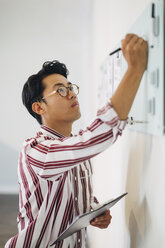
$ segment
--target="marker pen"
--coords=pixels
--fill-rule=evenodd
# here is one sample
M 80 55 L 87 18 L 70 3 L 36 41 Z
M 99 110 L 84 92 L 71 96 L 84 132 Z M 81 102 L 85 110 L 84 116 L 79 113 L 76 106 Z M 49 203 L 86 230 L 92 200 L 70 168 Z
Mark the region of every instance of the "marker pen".
M 122 50 L 120 49 L 122 48 L 119 48 L 115 50 L 109 54 L 110 56 Z
M 152 3 L 151 16 L 152 23 L 151 24 L 151 35 L 150 39 L 151 37 L 151 42 L 149 43 L 151 43 L 150 47 L 153 48 L 154 48 L 154 41 L 153 43 L 154 32 L 155 18 L 155 5 L 156 4 Z

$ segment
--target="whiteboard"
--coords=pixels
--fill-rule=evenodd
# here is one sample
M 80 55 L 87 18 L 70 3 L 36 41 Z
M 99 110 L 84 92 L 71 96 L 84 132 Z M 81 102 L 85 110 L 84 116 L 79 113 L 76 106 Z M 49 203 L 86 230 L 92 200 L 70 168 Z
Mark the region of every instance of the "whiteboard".
M 137 94 L 129 114 L 129 118 L 133 116 L 133 125 L 127 125 L 127 128 L 136 131 L 154 135 L 164 135 L 164 117 L 165 119 L 164 110 L 164 54 L 164 1 L 160 0 L 155 0 L 150 3 L 132 27 L 127 33 L 134 33 L 142 37 L 148 41 L 149 47 L 149 51 L 148 64 L 147 69 L 144 74 Z M 101 66 L 100 69 L 101 78 L 98 89 L 98 97 L 100 107 L 108 99 L 112 96 L 119 84 L 127 68 L 127 64 L 123 56 L 121 50 L 111 56 L 107 56 L 107 57 Z M 152 18 L 153 3 L 154 7 L 155 18 Z M 114 49 L 121 47 L 121 44 L 117 44 L 117 45 Z

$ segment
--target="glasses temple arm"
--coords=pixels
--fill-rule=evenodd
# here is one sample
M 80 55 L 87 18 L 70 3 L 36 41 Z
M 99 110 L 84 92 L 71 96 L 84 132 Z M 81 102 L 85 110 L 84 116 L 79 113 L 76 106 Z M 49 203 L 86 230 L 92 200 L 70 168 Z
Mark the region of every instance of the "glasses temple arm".
M 47 97 L 52 95 L 56 93 L 57 91 L 56 90 L 54 91 L 42 98 L 43 99 L 47 98 Z

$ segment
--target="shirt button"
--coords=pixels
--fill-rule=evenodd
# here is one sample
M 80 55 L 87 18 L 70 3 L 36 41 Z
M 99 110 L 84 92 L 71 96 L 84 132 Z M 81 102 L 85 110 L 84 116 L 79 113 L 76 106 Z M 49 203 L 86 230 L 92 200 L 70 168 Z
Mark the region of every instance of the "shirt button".
M 80 241 L 82 240 L 78 239 L 78 243 L 80 243 Z
M 77 201 L 77 197 L 75 197 L 76 202 Z
M 77 180 L 76 176 L 75 178 L 75 182 Z

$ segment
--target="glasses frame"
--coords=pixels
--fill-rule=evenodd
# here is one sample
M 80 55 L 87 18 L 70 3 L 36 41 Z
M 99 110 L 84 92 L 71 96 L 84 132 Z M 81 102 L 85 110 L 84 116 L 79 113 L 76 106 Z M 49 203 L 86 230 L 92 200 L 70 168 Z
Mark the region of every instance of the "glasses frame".
M 61 86 L 56 90 L 53 91 L 44 97 L 40 98 L 43 100 L 48 97 L 56 93 L 57 93 L 62 97 L 67 97 L 69 93 L 69 88 L 71 92 L 71 89 L 70 89 L 73 85 L 77 87 L 78 91 L 78 93 L 76 95 L 80 94 L 79 93 L 79 86 L 75 85 L 77 84 L 72 84 L 72 85 L 67 87 L 65 86 Z M 65 87 L 67 90 L 67 95 L 66 96 L 62 96 L 59 91 L 59 90 L 61 87 Z

